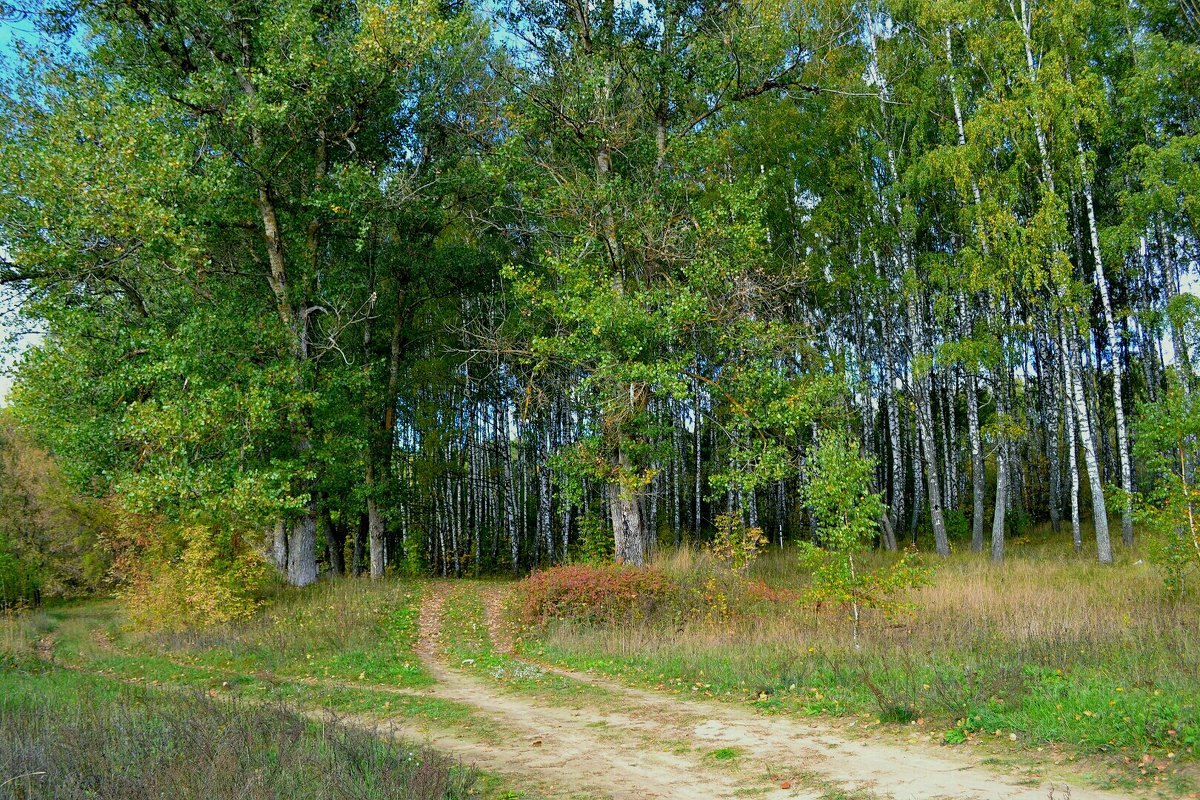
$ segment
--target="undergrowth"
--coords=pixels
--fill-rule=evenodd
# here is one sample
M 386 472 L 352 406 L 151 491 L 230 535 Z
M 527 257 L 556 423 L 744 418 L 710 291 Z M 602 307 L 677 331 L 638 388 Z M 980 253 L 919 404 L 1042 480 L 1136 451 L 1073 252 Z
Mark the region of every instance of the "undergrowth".
M 247 621 L 187 630 L 129 635 L 130 644 L 143 654 L 171 653 L 173 658 L 188 664 L 289 677 L 307 677 L 414 687 L 430 685 L 431 680 L 414 653 L 422 584 L 388 580 L 369 583 L 362 581 L 329 581 L 278 596 L 261 614 Z

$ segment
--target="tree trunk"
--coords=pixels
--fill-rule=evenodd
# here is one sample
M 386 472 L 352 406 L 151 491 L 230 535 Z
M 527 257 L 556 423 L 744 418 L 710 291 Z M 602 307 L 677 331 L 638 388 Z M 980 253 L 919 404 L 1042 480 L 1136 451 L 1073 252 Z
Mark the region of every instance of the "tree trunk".
M 1060 343 L 1066 353 L 1069 376 L 1079 434 L 1084 453 L 1091 491 L 1099 563 L 1104 564 L 1111 564 L 1113 560 L 1101 473 L 1085 400 L 1078 360 L 1078 349 L 1074 343 L 1074 335 L 1065 331 L 1062 335 L 1066 341 Z
M 1080 483 L 1077 452 L 1077 425 L 1073 405 L 1073 389 L 1067 351 L 1062 347 L 1060 338 L 1059 356 L 1063 380 L 1063 415 L 1068 457 L 1068 467 L 1070 475 L 1070 502 L 1073 546 L 1076 553 L 1082 552 L 1079 500 Z
M 972 519 L 972 536 L 970 548 L 972 552 L 981 552 L 983 547 L 984 507 L 986 488 L 986 475 L 981 433 L 979 424 L 977 376 L 972 372 L 967 375 L 967 399 L 968 427 L 971 451 L 973 500 Z
M 367 514 L 360 513 L 354 536 L 352 560 L 352 573 L 356 578 L 364 572 L 366 559 L 366 542 L 369 523 Z
M 1095 267 L 1095 282 L 1100 295 L 1111 357 L 1113 395 L 1118 455 L 1122 485 L 1125 495 L 1122 505 L 1122 541 L 1127 546 L 1133 545 L 1132 513 L 1132 496 L 1133 492 L 1129 445 L 1123 405 L 1123 372 L 1119 345 L 1103 262 L 1094 207 L 1093 191 L 1081 142 L 1077 143 L 1079 167 L 1084 178 L 1083 183 L 1087 216 Z
M 316 510 L 311 500 L 305 511 L 294 524 L 289 539 L 288 566 L 288 581 L 291 585 L 299 587 L 307 586 L 317 580 L 316 548 Z
M 284 520 L 279 520 L 274 523 L 272 546 L 272 563 L 281 575 L 287 576 L 288 566 L 288 545 L 287 526 Z
M 997 485 L 991 536 L 991 561 L 1000 562 L 1004 558 L 1005 535 L 1005 519 L 1008 489 L 1008 467 L 1005 456 L 1005 448 L 1002 442 L 997 449 Z
M 936 553 L 942 556 L 948 556 L 950 552 L 942 511 L 942 500 L 938 470 L 930 385 L 931 379 L 927 372 L 918 373 L 918 365 L 914 364 L 912 377 L 915 390 L 917 425 L 924 461 L 926 482 Z M 914 354 L 925 353 L 924 338 L 921 332 L 921 316 L 917 307 L 917 299 L 910 296 L 908 303 L 910 334 L 914 343 Z
M 617 563 L 644 567 L 650 554 L 651 544 L 649 527 L 645 512 L 645 491 L 623 487 L 618 481 L 607 485 L 609 511 L 614 533 L 615 559 Z M 629 469 L 629 462 L 623 450 L 618 453 L 619 468 L 624 472 Z

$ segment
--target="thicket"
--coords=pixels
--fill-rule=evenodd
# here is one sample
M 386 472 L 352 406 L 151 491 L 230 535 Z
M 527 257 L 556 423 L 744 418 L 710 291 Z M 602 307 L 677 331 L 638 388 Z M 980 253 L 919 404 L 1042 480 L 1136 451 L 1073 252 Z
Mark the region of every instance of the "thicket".
M 105 586 L 110 557 L 102 541 L 110 523 L 110 517 L 104 505 L 79 494 L 70 484 L 48 452 L 37 445 L 29 434 L 8 411 L 0 412 L 0 609 L 36 604 L 44 598 L 65 598 L 93 592 Z

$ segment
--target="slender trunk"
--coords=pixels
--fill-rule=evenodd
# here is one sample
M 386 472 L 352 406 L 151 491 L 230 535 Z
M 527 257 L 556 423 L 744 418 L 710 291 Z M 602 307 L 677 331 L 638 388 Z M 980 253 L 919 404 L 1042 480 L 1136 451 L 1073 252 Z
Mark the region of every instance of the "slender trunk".
M 942 511 L 942 500 L 938 470 L 930 385 L 931 379 L 928 373 L 918 374 L 918 367 L 914 365 L 913 381 L 915 392 L 917 425 L 924 461 L 926 481 L 936 553 L 946 557 L 950 553 Z M 921 321 L 916 299 L 909 297 L 909 314 L 910 332 L 914 341 L 914 353 L 924 353 L 925 349 L 920 329 Z
M 546 558 L 549 565 L 554 564 L 554 546 L 552 506 L 549 465 L 549 442 L 545 441 L 541 462 L 538 468 L 538 528 L 544 544 Z M 545 436 L 548 440 L 550 431 L 546 431 Z
M 1072 333 L 1064 331 L 1061 335 L 1066 340 L 1060 343 L 1066 354 L 1076 418 L 1091 490 L 1098 558 L 1101 564 L 1111 564 L 1113 560 L 1101 473 L 1085 400 L 1078 360 L 1079 356 Z
M 1063 414 L 1068 456 L 1068 467 L 1070 475 L 1070 501 L 1073 545 L 1076 554 L 1082 550 L 1079 501 L 1080 483 L 1077 452 L 1077 425 L 1073 405 L 1074 389 L 1066 350 L 1062 347 L 1060 339 L 1059 356 L 1063 380 Z
M 1005 540 L 1005 519 L 1009 504 L 1009 464 L 1007 440 L 1003 433 L 999 433 L 996 450 L 996 462 L 997 484 L 991 535 L 991 559 L 996 562 L 1003 560 Z M 995 396 L 997 418 L 1002 422 L 1007 412 L 1006 392 L 1003 387 L 998 387 Z
M 967 399 L 968 427 L 971 451 L 973 500 L 972 521 L 972 536 L 970 548 L 972 552 L 981 552 L 983 546 L 984 507 L 986 488 L 986 475 L 981 433 L 979 422 L 977 377 L 972 371 L 967 377 Z
M 1177 264 L 1172 244 L 1170 232 L 1165 229 L 1160 219 L 1156 218 L 1154 225 L 1155 238 L 1160 261 L 1164 291 L 1164 305 L 1169 307 L 1171 301 L 1181 290 Z M 1185 392 L 1191 392 L 1195 379 L 1191 356 L 1187 343 L 1187 338 L 1176 316 L 1168 314 L 1175 365 L 1181 377 L 1181 383 Z
M 1103 262 L 1096 219 L 1092 187 L 1082 143 L 1078 143 L 1078 160 L 1083 182 L 1086 209 L 1095 267 L 1095 282 L 1100 295 L 1110 352 L 1117 445 L 1122 487 L 1125 494 L 1122 506 L 1122 541 L 1127 546 L 1133 545 L 1132 513 L 1132 472 L 1123 403 L 1123 370 L 1115 324 Z
M 519 572 L 519 540 L 516 521 L 516 490 L 508 425 L 509 412 L 507 400 L 503 400 L 502 414 L 497 416 L 497 435 L 502 459 L 504 487 L 504 526 L 510 542 L 511 569 L 514 575 Z M 503 418 L 503 426 L 500 425 Z
M 890 315 L 885 306 L 881 323 L 883 342 L 883 351 L 884 397 L 888 421 L 888 431 L 891 453 L 891 493 L 889 509 L 893 540 L 895 530 L 902 522 L 904 514 L 905 484 L 903 449 L 901 441 L 900 414 L 896 394 L 894 363 L 894 338 Z M 885 545 L 890 550 L 896 550 L 896 541 L 890 541 L 885 530 Z M 875 254 L 876 270 L 881 279 L 884 274 L 877 255 Z
M 698 379 L 693 378 L 692 383 L 693 405 L 693 445 L 694 467 L 694 513 L 692 535 L 694 541 L 698 541 L 701 529 L 702 519 L 702 456 L 701 452 L 702 438 L 702 413 L 700 387 Z M 697 360 L 697 370 L 699 365 Z
M 685 475 L 685 460 L 686 456 L 680 415 L 676 413 L 675 405 L 671 404 L 672 420 L 671 422 L 674 454 L 672 460 L 672 483 L 673 529 L 674 545 L 677 550 L 682 544 L 682 515 L 681 498 L 683 493 L 682 486 Z
M 910 540 L 915 546 L 917 539 L 917 532 L 921 514 L 925 501 L 925 483 L 923 475 L 922 447 L 916 419 L 912 425 L 906 426 L 906 432 L 909 445 L 909 461 L 912 465 L 913 497 L 913 505 L 910 516 Z
M 365 568 L 366 552 L 365 553 L 368 525 L 368 518 L 366 514 L 360 514 L 356 528 L 353 544 L 352 565 L 352 573 L 356 578 L 363 573 Z

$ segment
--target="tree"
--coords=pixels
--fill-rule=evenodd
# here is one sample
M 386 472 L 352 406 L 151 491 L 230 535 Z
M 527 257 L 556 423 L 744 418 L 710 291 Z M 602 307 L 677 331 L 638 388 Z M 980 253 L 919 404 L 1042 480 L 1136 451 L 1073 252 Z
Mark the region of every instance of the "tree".
M 887 568 L 872 571 L 864 568 L 857 556 L 868 547 L 875 536 L 885 509 L 879 494 L 871 490 L 875 461 L 859 454 L 858 447 L 841 432 L 826 431 L 817 439 L 810 462 L 807 482 L 802 487 L 803 499 L 813 510 L 816 520 L 816 543 L 800 543 L 800 563 L 813 571 L 813 585 L 809 595 L 815 601 L 845 604 L 851 608 L 853 645 L 859 647 L 860 608 L 890 608 L 895 592 L 916 582 L 920 575 L 907 552 Z
M 11 261 L 4 279 L 44 292 L 45 302 L 29 309 L 65 337 L 33 358 L 25 380 L 54 409 L 56 371 L 71 370 L 62 347 L 76 348 L 90 371 L 98 372 L 121 400 L 103 416 L 118 430 L 133 424 L 145 450 L 199 470 L 171 476 L 208 502 L 183 503 L 189 513 L 220 508 L 230 482 L 253 495 L 243 526 L 270 515 L 291 520 L 284 530 L 287 580 L 298 586 L 315 581 L 322 439 L 328 410 L 321 364 L 346 355 L 350 338 L 376 309 L 374 274 L 382 225 L 396 219 L 395 208 L 411 203 L 405 176 L 417 150 L 402 119 L 413 110 L 429 55 L 464 29 L 456 9 L 428 3 L 327 5 L 166 2 L 107 3 L 102 0 L 78 5 L 78 21 L 93 37 L 78 63 L 53 63 L 35 53 L 7 120 L 15 136 L 3 239 Z M 125 458 L 128 479 L 152 496 L 171 495 L 165 474 Z M 86 173 L 89 198 L 55 198 L 63 169 Z M 68 297 L 83 288 L 91 308 L 72 314 Z M 88 338 L 96 324 L 116 339 L 104 348 Z M 227 348 L 215 363 L 200 356 L 214 342 Z M 105 305 L 137 320 L 133 332 L 121 325 Z M 408 312 L 401 285 L 394 310 L 398 321 Z M 206 409 L 198 419 L 184 411 L 184 403 Z M 217 446 L 240 431 L 240 446 Z M 201 451 L 220 453 L 216 470 Z M 42 405 L 28 402 L 31 416 L 42 414 Z

